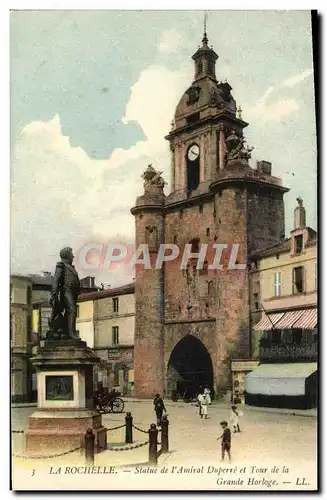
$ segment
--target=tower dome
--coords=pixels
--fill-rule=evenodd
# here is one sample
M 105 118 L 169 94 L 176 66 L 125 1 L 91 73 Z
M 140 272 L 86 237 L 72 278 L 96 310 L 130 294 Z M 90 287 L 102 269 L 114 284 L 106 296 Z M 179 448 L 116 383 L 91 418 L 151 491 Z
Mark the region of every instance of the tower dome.
M 192 84 L 185 92 L 181 98 L 176 108 L 175 115 L 175 127 L 178 128 L 198 119 L 219 114 L 226 112 L 234 116 L 236 115 L 236 103 L 231 93 L 232 88 L 227 81 L 223 82 L 218 82 L 216 76 L 215 67 L 218 56 L 212 47 L 208 47 L 208 38 L 205 31 L 202 40 L 202 44 L 192 57 L 194 64 L 194 78 Z M 200 116 L 196 115 L 200 112 Z

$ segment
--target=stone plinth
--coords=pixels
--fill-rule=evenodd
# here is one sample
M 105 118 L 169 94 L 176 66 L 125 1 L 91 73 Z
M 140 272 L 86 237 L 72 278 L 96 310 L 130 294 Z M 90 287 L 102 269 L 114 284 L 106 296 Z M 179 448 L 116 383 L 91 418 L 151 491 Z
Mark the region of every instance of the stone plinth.
M 93 396 L 93 365 L 100 361 L 87 346 L 85 342 L 78 339 L 65 339 L 57 341 L 46 341 L 44 347 L 40 349 L 36 357 L 32 358 L 32 362 L 37 370 L 38 402 L 38 409 L 29 417 L 29 427 L 26 436 L 26 446 L 27 452 L 48 454 L 67 451 L 84 445 L 84 436 L 88 428 L 92 428 L 95 435 L 95 448 L 97 452 L 106 447 L 106 430 L 102 425 L 102 418 L 100 413 L 95 410 Z
M 87 429 L 91 427 L 95 435 L 95 449 L 98 452 L 106 448 L 107 440 L 107 429 L 102 426 L 101 415 L 96 411 L 81 409 L 70 410 L 60 409 L 51 410 L 48 409 L 35 411 L 29 418 L 29 428 L 26 437 L 26 446 L 28 452 L 38 453 L 53 452 L 63 452 L 71 450 L 80 446 L 84 448 L 84 436 Z

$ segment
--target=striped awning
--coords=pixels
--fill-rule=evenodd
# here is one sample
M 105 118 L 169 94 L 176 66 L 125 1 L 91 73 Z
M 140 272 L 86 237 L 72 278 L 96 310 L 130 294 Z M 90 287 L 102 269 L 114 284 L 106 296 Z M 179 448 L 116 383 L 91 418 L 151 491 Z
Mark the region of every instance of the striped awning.
M 284 315 L 286 313 L 281 313 L 269 314 L 263 313 L 261 318 L 259 322 L 255 325 L 253 326 L 253 330 L 257 331 L 260 330 L 271 330 L 276 324 Z
M 313 329 L 316 327 L 318 320 L 317 313 L 317 309 L 307 309 L 309 310 L 304 310 L 303 313 L 299 319 L 293 324 L 293 328 Z
M 280 319 L 276 325 L 275 325 L 277 329 L 281 330 L 282 329 L 290 329 L 302 316 L 304 312 L 303 310 L 299 310 L 295 311 L 292 311 L 286 312 L 284 316 Z

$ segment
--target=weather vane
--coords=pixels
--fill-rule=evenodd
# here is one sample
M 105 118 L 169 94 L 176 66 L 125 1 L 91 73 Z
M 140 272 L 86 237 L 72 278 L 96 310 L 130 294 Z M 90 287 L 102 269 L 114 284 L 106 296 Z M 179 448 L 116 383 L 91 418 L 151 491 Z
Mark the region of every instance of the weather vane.
M 207 23 L 207 11 L 204 11 L 204 33 L 202 42 L 205 43 L 209 42 L 208 41 L 207 32 L 206 33 Z

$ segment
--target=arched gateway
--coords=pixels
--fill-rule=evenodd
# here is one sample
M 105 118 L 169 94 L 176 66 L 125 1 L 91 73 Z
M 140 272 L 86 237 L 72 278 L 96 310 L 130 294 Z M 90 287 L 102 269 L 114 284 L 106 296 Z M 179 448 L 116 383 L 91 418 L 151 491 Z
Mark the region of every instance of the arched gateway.
M 195 390 L 201 387 L 213 388 L 213 369 L 210 355 L 204 344 L 198 339 L 192 335 L 185 335 L 175 346 L 170 356 L 167 369 L 166 388 L 166 395 L 170 396 L 173 390 L 177 390 L 182 394 L 186 389 Z

